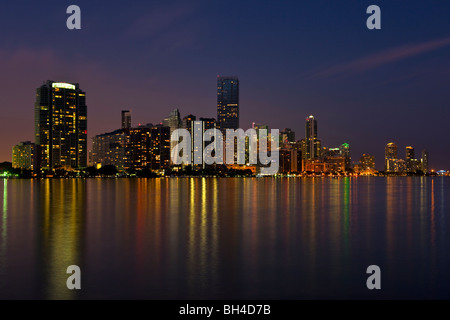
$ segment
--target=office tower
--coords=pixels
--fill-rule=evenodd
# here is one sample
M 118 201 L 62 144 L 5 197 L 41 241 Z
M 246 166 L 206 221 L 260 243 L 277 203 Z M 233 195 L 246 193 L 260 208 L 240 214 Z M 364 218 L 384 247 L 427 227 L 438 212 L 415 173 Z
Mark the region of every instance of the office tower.
M 396 172 L 396 160 L 398 159 L 397 152 L 397 146 L 395 143 L 391 142 L 386 145 L 385 150 L 385 171 L 388 172 Z
M 85 93 L 80 89 L 78 84 L 62 83 L 49 80 L 36 90 L 35 115 L 35 143 L 39 150 L 39 165 L 41 169 L 50 169 L 57 168 L 72 169 L 87 167 L 87 110 Z
M 12 166 L 13 168 L 29 170 L 34 170 L 36 164 L 35 163 L 35 144 L 29 141 L 24 142 L 20 142 L 17 146 L 16 144 L 12 149 Z
M 419 162 L 416 158 L 415 160 L 415 152 L 413 147 L 407 145 L 405 155 L 406 171 L 410 173 L 414 173 L 418 171 L 420 168 Z
M 122 124 L 121 128 L 125 130 L 129 130 L 132 127 L 131 122 L 131 111 L 129 110 L 122 110 Z
M 312 115 L 306 118 L 305 131 L 305 138 L 304 155 L 304 159 L 316 159 L 320 157 L 321 151 L 321 144 L 319 139 L 318 141 L 317 128 L 317 121 Z
M 239 129 L 239 79 L 236 77 L 232 77 L 218 76 L 217 81 L 217 121 L 219 127 L 224 133 L 226 129 Z
M 373 170 L 375 169 L 375 157 L 372 155 L 367 154 L 363 154 L 360 160 L 361 169 L 362 171 Z
M 428 173 L 429 169 L 429 155 L 427 150 L 425 148 L 422 152 L 422 154 L 421 165 L 423 173 Z

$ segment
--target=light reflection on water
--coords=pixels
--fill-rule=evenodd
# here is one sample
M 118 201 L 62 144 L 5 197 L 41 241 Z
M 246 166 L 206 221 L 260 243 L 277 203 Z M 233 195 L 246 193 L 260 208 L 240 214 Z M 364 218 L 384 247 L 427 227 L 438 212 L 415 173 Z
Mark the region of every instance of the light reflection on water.
M 400 298 L 450 298 L 450 257 L 448 250 L 450 235 L 445 197 L 449 189 L 449 179 L 420 177 L 388 178 L 262 178 L 229 179 L 207 178 L 134 179 L 0 180 L 1 223 L 0 228 L 0 298 L 17 299 L 281 299 Z M 366 289 L 366 268 L 372 264 L 380 265 L 382 272 L 382 290 L 375 292 Z M 74 264 L 82 269 L 82 291 L 73 291 L 66 289 L 67 267 Z

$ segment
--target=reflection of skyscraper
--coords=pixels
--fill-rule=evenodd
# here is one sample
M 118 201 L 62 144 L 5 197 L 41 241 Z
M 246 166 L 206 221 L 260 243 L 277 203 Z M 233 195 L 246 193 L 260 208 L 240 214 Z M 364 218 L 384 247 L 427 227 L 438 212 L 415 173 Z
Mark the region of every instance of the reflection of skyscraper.
M 395 143 L 391 142 L 386 145 L 385 150 L 385 171 L 388 172 L 395 172 L 396 170 L 396 160 L 398 159 L 397 152 L 397 146 Z
M 236 77 L 223 77 L 219 76 L 217 79 L 217 121 L 219 126 L 221 130 L 230 129 L 239 129 L 239 79 Z
M 62 167 L 67 169 L 74 168 L 82 168 L 87 166 L 87 110 L 85 93 L 79 89 L 79 84 L 59 83 L 49 80 L 36 90 L 35 117 L 35 143 L 39 150 L 39 164 L 42 169 L 51 169 L 57 167 Z
M 321 144 L 317 137 L 317 119 L 316 121 L 312 115 L 307 118 L 306 119 L 305 132 L 305 136 L 304 159 L 315 159 L 320 157 Z
M 127 110 L 123 110 L 122 113 L 122 129 L 130 129 L 131 127 L 131 111 Z

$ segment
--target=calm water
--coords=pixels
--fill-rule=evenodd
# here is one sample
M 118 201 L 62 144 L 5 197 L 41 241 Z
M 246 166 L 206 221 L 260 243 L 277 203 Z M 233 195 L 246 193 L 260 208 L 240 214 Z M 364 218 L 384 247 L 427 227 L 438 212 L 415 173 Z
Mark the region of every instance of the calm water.
M 246 179 L 190 178 L 174 179 L 0 180 L 0 298 L 5 299 L 343 299 L 378 298 L 387 299 L 450 299 L 450 209 L 448 201 L 450 179 L 441 177 L 431 178 L 414 177 L 394 178 L 369 177 L 365 178 L 322 178 Z M 69 291 L 66 286 L 68 265 L 77 265 L 81 267 L 82 287 L 81 291 Z M 380 266 L 382 289 L 375 292 L 366 289 L 367 267 L 373 264 Z

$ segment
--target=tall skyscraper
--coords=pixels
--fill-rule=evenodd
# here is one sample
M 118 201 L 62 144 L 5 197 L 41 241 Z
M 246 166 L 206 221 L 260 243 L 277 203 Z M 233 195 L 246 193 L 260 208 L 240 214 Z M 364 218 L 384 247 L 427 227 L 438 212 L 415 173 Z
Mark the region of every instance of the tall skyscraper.
M 127 130 L 128 130 L 132 127 L 131 124 L 131 111 L 129 110 L 122 110 L 122 124 L 121 128 Z
M 38 149 L 39 165 L 40 169 L 51 169 L 59 167 L 67 169 L 82 168 L 87 166 L 87 110 L 85 93 L 80 89 L 78 84 L 62 83 L 49 80 L 36 90 L 35 115 L 35 143 Z
M 407 163 L 412 160 L 415 159 L 415 151 L 413 147 L 409 146 L 406 147 L 406 153 L 405 151 L 406 156 L 405 159 Z
M 312 115 L 306 118 L 305 131 L 305 137 L 304 144 L 305 142 L 304 151 L 304 159 L 316 159 L 320 157 L 321 144 L 317 137 L 318 137 L 317 132 L 317 121 Z
M 388 172 L 396 172 L 396 162 L 398 158 L 397 146 L 395 143 L 391 142 L 386 145 L 385 150 L 385 171 Z
M 423 173 L 428 173 L 429 169 L 429 155 L 427 150 L 425 148 L 422 152 L 422 154 L 421 165 Z
M 344 157 L 345 161 L 345 169 L 347 170 L 351 169 L 351 162 L 350 147 L 348 143 L 343 143 L 339 148 L 340 152 L 340 156 Z
M 239 129 L 239 79 L 236 77 L 232 77 L 218 76 L 217 81 L 217 119 L 218 125 L 222 131 L 229 129 Z

